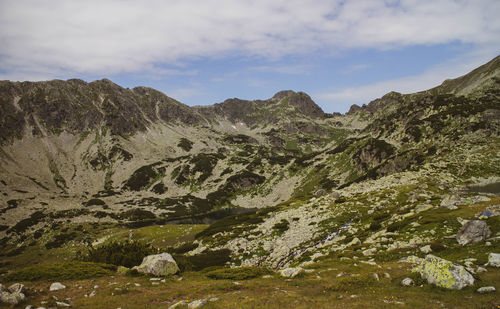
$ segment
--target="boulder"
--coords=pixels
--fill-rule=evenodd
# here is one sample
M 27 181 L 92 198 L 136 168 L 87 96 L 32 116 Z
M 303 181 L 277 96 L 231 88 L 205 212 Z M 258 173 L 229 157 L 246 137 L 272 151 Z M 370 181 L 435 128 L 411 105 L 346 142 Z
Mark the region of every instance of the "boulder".
M 19 283 L 16 283 L 9 286 L 8 290 L 12 293 L 24 293 L 25 291 L 25 287 L 24 285 Z
M 4 291 L 5 292 L 0 292 L 0 303 L 5 303 L 13 305 L 16 305 L 25 300 L 27 299 L 23 293 L 11 293 Z
M 421 252 L 426 254 L 432 252 L 431 246 L 429 245 L 427 245 L 420 248 L 420 250 Z
M 4 303 L 12 305 L 16 305 L 20 303 L 21 302 L 26 300 L 26 298 L 23 292 L 24 290 L 24 285 L 17 283 L 12 285 L 7 289 L 4 285 L 0 284 L 0 303 Z
M 370 256 L 374 255 L 377 251 L 377 249 L 375 248 L 370 248 L 368 249 L 367 249 L 363 251 L 362 252 L 363 255 L 366 256 Z
M 491 293 L 496 291 L 495 287 L 491 286 L 485 286 L 487 287 L 482 287 L 478 289 L 477 288 L 477 292 L 482 294 L 487 293 Z
M 315 192 L 314 193 L 315 196 L 322 196 L 326 193 L 324 189 L 320 189 Z
M 429 204 L 420 204 L 415 207 L 415 213 L 425 212 L 424 211 L 434 208 L 433 207 L 433 206 Z
M 182 300 L 178 302 L 177 302 L 174 304 L 168 307 L 168 309 L 172 309 L 184 307 L 187 305 L 187 302 L 183 300 Z
M 493 267 L 500 267 L 500 254 L 496 253 L 490 253 L 488 257 L 488 261 L 487 265 Z
M 428 283 L 448 289 L 459 290 L 463 288 L 474 284 L 474 277 L 462 266 L 429 254 L 420 264 L 412 270 L 420 273 L 423 279 L 427 280 Z
M 203 306 L 207 303 L 207 299 L 200 299 L 189 303 L 188 306 L 188 308 L 199 308 Z
M 336 199 L 340 197 L 340 193 L 335 191 L 331 193 L 330 192 L 329 197 L 332 198 Z
M 283 269 L 280 271 L 280 275 L 283 277 L 289 278 L 293 278 L 302 273 L 303 273 L 304 270 L 300 267 L 297 267 L 293 268 L 289 268 Z
M 405 286 L 413 286 L 415 284 L 413 280 L 412 279 L 407 277 L 408 278 L 403 279 L 401 282 L 402 285 Z
M 440 205 L 441 207 L 445 207 L 451 210 L 457 209 L 458 208 L 456 205 L 464 203 L 463 202 L 463 201 L 459 196 L 455 195 L 448 195 L 441 201 Z
M 67 287 L 65 286 L 59 282 L 55 282 L 53 283 L 52 283 L 49 289 L 49 291 L 55 291 L 59 290 L 64 289 Z
M 150 255 L 145 257 L 142 262 L 141 265 L 133 267 L 132 269 L 136 269 L 139 273 L 150 274 L 156 276 L 167 276 L 175 274 L 179 272 L 179 268 L 177 264 L 170 254 L 166 253 L 160 253 L 162 254 Z
M 464 224 L 461 228 L 457 234 L 456 239 L 459 244 L 464 245 L 471 243 L 476 243 L 484 240 L 490 236 L 491 232 L 486 222 L 481 220 L 473 220 Z

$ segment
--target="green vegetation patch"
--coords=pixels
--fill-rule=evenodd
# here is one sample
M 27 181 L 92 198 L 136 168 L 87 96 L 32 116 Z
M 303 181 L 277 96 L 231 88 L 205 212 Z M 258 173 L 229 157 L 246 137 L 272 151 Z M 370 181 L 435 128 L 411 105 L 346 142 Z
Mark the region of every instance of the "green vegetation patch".
M 131 221 L 139 221 L 155 219 L 156 217 L 152 212 L 145 210 L 137 208 L 136 209 L 132 209 L 120 214 L 120 218 L 125 219 L 127 219 Z
M 278 235 L 280 235 L 287 231 L 289 228 L 289 223 L 286 219 L 282 219 L 281 221 L 275 224 L 272 228 L 274 232 Z
M 83 206 L 96 206 L 105 205 L 105 202 L 103 200 L 96 198 L 92 199 L 91 199 L 83 204 L 85 205 Z
M 173 257 L 177 263 L 181 271 L 199 271 L 205 269 L 209 267 L 217 267 L 225 266 L 227 262 L 231 261 L 231 251 L 228 249 L 223 249 L 219 250 L 215 250 L 213 251 L 207 250 L 197 255 L 191 256 L 177 255 L 173 255 Z
M 378 282 L 376 280 L 372 275 L 368 274 L 362 274 L 358 276 L 347 276 L 341 277 L 335 280 L 332 284 L 328 285 L 324 288 L 325 291 L 346 292 L 350 292 L 358 290 L 363 289 L 377 285 Z
M 47 216 L 42 212 L 44 211 L 37 211 L 33 213 L 32 213 L 30 217 L 27 218 L 20 221 L 6 232 L 10 233 L 13 232 L 19 233 L 22 233 L 32 226 L 33 226 L 44 220 Z
M 8 281 L 25 281 L 48 280 L 71 280 L 92 278 L 110 275 L 114 274 L 117 266 L 100 263 L 96 263 L 76 261 L 61 263 L 49 265 L 39 265 L 26 268 L 10 273 L 3 278 Z
M 183 137 L 183 139 L 182 137 L 177 145 L 177 146 L 187 152 L 189 152 L 192 148 L 193 142 Z
M 165 167 L 156 168 L 160 163 L 159 162 L 149 165 L 143 166 L 135 171 L 125 183 L 124 185 L 124 189 L 129 190 L 135 191 L 139 191 L 149 187 L 151 183 L 158 178 L 164 175 L 165 171 Z
M 256 267 L 239 267 L 237 268 L 222 268 L 210 271 L 206 273 L 207 277 L 218 280 L 244 280 L 259 277 L 264 275 L 270 273 L 270 271 L 264 268 Z
M 114 241 L 95 247 L 90 247 L 87 253 L 80 253 L 78 258 L 83 261 L 92 262 L 111 264 L 119 266 L 131 267 L 139 265 L 145 256 L 156 253 L 156 249 L 149 245 L 141 242 L 128 241 L 120 242 L 114 242 Z
M 224 141 L 233 144 L 256 144 L 257 142 L 254 138 L 243 134 L 238 134 L 236 135 L 229 135 L 224 138 Z
M 233 234 L 241 234 L 242 232 L 250 230 L 254 228 L 256 224 L 264 222 L 264 218 L 266 218 L 268 213 L 276 209 L 276 207 L 270 207 L 268 208 L 251 212 L 229 216 L 217 221 L 212 224 L 207 228 L 199 233 L 195 237 L 196 239 L 204 237 L 209 237 L 214 235 L 218 233 L 229 232 Z

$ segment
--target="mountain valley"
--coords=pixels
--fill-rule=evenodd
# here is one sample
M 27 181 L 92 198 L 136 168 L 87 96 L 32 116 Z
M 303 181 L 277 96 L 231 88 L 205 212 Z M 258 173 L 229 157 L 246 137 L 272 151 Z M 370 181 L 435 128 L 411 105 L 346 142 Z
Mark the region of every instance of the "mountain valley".
M 279 91 L 271 99 L 250 101 L 234 98 L 214 105 L 189 107 L 149 87 L 123 88 L 106 79 L 88 83 L 81 80 L 34 82 L 0 81 L 0 283 L 23 282 L 28 300 L 18 305 L 57 306 L 56 300 L 78 308 L 165 308 L 184 301 L 179 307 L 203 300 L 205 308 L 355 307 L 498 308 L 498 292 L 482 293 L 477 289 L 500 284 L 500 221 L 500 56 L 458 79 L 447 80 L 435 88 L 409 95 L 392 92 L 363 106 L 353 105 L 347 114 L 325 114 L 305 92 Z M 144 256 L 164 252 L 172 254 L 181 272 L 165 278 L 151 278 L 127 269 L 139 264 Z M 473 280 L 455 289 L 461 278 L 430 279 L 426 262 L 460 268 Z M 56 280 L 64 283 L 68 288 L 52 292 L 47 287 Z M 115 249 L 123 259 L 112 258 Z

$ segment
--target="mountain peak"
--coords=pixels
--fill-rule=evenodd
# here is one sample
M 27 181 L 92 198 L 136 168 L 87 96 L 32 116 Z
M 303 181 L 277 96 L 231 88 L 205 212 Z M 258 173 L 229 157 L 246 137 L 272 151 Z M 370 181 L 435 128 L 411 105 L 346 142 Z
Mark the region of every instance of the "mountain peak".
M 271 99 L 281 100 L 282 99 L 286 97 L 288 97 L 296 93 L 295 91 L 291 90 L 284 90 L 277 92 Z

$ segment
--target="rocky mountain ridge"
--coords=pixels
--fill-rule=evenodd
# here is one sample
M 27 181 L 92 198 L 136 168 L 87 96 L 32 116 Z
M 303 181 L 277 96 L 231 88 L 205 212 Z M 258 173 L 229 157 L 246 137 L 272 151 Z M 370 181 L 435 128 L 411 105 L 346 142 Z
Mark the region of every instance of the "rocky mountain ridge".
M 316 191 L 347 187 L 351 184 L 417 168 L 437 155 L 443 156 L 461 136 L 478 132 L 483 136 L 498 136 L 499 57 L 466 76 L 421 93 L 406 95 L 393 92 L 345 115 L 326 115 L 306 94 L 283 90 L 264 102 L 233 99 L 207 107 L 189 107 L 153 89 L 142 87 L 124 89 L 108 80 L 86 83 L 80 80 L 16 83 L 4 81 L 0 83 L 2 106 L 1 121 L 2 203 L 23 205 L 9 211 L 9 215 L 2 218 L 6 227 L 26 216 L 25 207 L 45 212 L 84 208 L 85 216 L 96 214 L 111 220 L 134 219 L 186 218 L 224 209 L 265 207 Z M 468 88 L 469 97 L 453 95 L 457 88 Z M 127 212 L 139 212 L 139 216 L 122 217 Z M 482 170 L 490 168 L 486 163 Z

